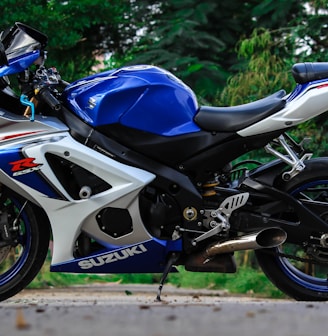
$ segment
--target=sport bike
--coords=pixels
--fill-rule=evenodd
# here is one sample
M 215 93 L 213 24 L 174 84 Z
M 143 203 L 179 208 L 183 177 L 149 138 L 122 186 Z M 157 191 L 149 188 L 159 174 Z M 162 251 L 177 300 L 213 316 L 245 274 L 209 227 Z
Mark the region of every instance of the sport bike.
M 268 278 L 282 291 L 296 300 L 328 300 L 328 157 L 313 157 L 305 148 L 306 138 L 299 142 L 286 133 L 295 126 L 328 111 L 328 63 L 298 63 L 291 70 L 297 85 L 289 95 L 283 89 L 254 103 L 231 107 L 199 106 L 192 90 L 171 73 L 155 66 L 139 65 L 110 70 L 68 83 L 63 80 L 56 69 L 45 67 L 47 36 L 23 23 L 17 23 L 1 34 L 0 53 L 0 269 L 0 301 L 9 298 L 27 286 L 38 273 L 51 246 L 51 271 L 82 273 L 162 273 L 156 298 L 160 300 L 162 288 L 168 274 L 182 267 L 191 272 L 212 272 L 235 273 L 236 267 L 234 251 L 254 250 L 259 265 Z M 264 147 L 273 159 L 269 162 L 239 161 L 245 153 Z M 14 75 L 18 91 L 9 81 L 9 75 Z

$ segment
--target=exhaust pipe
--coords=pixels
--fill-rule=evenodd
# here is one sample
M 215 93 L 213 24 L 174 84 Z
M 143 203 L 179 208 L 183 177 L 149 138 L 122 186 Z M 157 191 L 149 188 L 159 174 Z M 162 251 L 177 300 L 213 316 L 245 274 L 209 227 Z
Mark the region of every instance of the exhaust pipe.
M 208 247 L 205 252 L 207 259 L 219 254 L 231 253 L 236 251 L 247 250 L 252 250 L 264 248 L 271 248 L 276 247 L 280 245 L 286 241 L 287 235 L 285 231 L 280 228 L 276 227 L 272 227 L 270 228 L 266 228 L 254 233 L 247 235 L 242 236 L 228 241 L 223 242 L 219 242 L 215 244 Z

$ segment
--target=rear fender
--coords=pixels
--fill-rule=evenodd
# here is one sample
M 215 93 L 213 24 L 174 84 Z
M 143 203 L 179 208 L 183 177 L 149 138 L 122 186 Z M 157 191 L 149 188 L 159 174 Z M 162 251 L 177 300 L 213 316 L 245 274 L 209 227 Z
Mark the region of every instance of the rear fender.
M 264 184 L 268 186 L 274 186 L 276 183 L 277 179 L 281 180 L 281 176 L 284 171 L 288 168 L 287 164 L 285 163 L 281 160 L 277 160 L 264 164 L 259 167 L 254 169 L 255 170 L 250 171 L 248 177 L 260 183 Z

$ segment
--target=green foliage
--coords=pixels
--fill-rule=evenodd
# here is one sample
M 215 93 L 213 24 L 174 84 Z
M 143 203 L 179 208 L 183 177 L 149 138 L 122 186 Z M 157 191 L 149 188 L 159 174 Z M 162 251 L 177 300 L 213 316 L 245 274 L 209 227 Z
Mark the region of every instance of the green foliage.
M 304 1 L 292 0 L 288 1 L 284 0 L 265 0 L 261 1 L 255 1 L 255 5 L 251 11 L 252 15 L 256 18 L 256 27 L 263 27 L 271 29 L 276 29 L 282 27 L 286 27 L 296 19 L 300 19 L 303 15 L 304 11 L 306 10 L 305 5 L 309 1 Z
M 112 0 L 108 1 L 96 0 L 37 0 L 33 1 L 3 0 L 0 4 L 2 18 L 0 30 L 10 26 L 16 21 L 21 21 L 45 32 L 49 37 L 49 64 L 57 67 L 65 79 L 69 81 L 90 73 L 95 62 L 95 54 L 111 53 L 112 57 L 109 66 L 128 64 L 145 63 L 158 65 L 172 71 L 190 85 L 198 94 L 212 102 L 213 97 L 225 87 L 227 78 L 244 69 L 246 62 L 244 58 L 238 58 L 235 48 L 238 41 L 251 38 L 252 30 L 265 28 L 275 32 L 273 38 L 276 44 L 273 54 L 288 64 L 307 55 L 310 59 L 327 60 L 327 28 L 326 24 L 327 2 L 322 0 L 305 1 L 291 0 L 287 2 L 283 0 L 222 1 L 212 0 L 186 0 L 148 1 Z M 288 34 L 283 28 L 289 28 Z M 316 55 L 308 56 L 312 51 Z
M 12 0 L 3 0 L 0 4 L 0 10 L 2 14 L 2 20 L 0 26 L 1 30 L 8 28 L 16 21 L 25 23 L 43 32 L 48 35 L 49 41 L 47 49 L 49 58 L 48 63 L 52 66 L 56 66 L 68 82 L 90 73 L 92 66 L 96 63 L 95 56 L 97 52 L 102 53 L 110 49 L 114 50 L 118 53 L 122 52 L 126 42 L 121 42 L 121 36 L 125 36 L 122 30 L 122 26 L 128 26 L 129 20 L 127 13 L 130 13 L 130 1 L 113 0 L 109 1 L 95 0 L 71 0 L 67 1 L 53 0 L 46 1 L 42 0 L 28 0 L 24 1 Z M 74 62 L 74 73 L 69 69 Z
M 196 288 L 226 290 L 230 293 L 236 293 L 276 298 L 283 297 L 282 293 L 274 287 L 261 271 L 252 267 L 244 265 L 240 267 L 236 274 L 204 273 L 197 273 L 185 271 L 183 267 L 178 267 L 179 273 L 169 273 L 167 282 L 178 287 L 187 288 Z M 66 287 L 87 284 L 111 283 L 134 284 L 158 284 L 162 275 L 149 273 L 143 274 L 109 274 L 105 275 L 97 274 L 82 274 L 60 273 L 53 273 L 49 272 L 50 261 L 49 258 L 37 276 L 28 287 L 29 288 Z M 240 253 L 237 259 L 240 260 Z
M 146 33 L 142 35 L 136 47 L 130 51 L 133 64 L 144 63 L 159 65 L 174 72 L 174 73 L 188 82 L 200 94 L 206 95 L 215 93 L 219 84 L 222 87 L 226 80 L 228 72 L 217 60 L 222 59 L 222 55 L 226 47 L 225 43 L 217 36 L 207 31 L 210 14 L 217 9 L 217 4 L 213 1 L 200 2 L 187 0 L 181 1 L 170 0 L 159 4 L 158 11 L 152 14 L 154 24 L 146 26 Z
M 305 58 L 309 61 L 320 61 L 324 62 L 327 61 L 328 53 L 328 29 L 327 25 L 328 3 L 326 0 L 313 0 L 308 2 L 308 9 L 306 15 L 295 21 L 295 32 L 299 38 L 298 42 L 299 52 L 298 56 L 300 59 Z
M 302 141 L 304 138 L 308 138 L 308 142 L 305 146 L 306 150 L 313 153 L 314 157 L 323 156 L 328 156 L 328 122 L 327 115 L 323 114 L 316 118 L 308 121 L 298 126 L 297 128 L 290 131 L 291 135 L 298 141 Z
M 273 286 L 261 271 L 248 267 L 241 267 L 236 274 L 202 273 L 187 272 L 181 267 L 179 267 L 179 273 L 170 273 L 167 282 L 177 287 L 185 288 L 226 290 L 230 293 L 251 295 L 274 298 L 280 298 L 284 296 L 278 289 Z M 43 269 L 27 288 L 31 288 L 70 287 L 68 286 L 99 284 L 113 283 L 130 284 L 159 284 L 161 274 L 111 274 L 107 275 L 87 274 L 51 273 Z
M 198 1 L 194 0 L 169 0 L 165 2 L 156 1 L 157 11 L 149 15 L 151 24 L 145 25 L 145 34 L 141 36 L 136 47 L 130 51 L 134 63 L 148 63 L 158 65 L 172 71 L 181 78 L 195 90 L 197 94 L 211 101 L 215 95 L 225 87 L 227 78 L 241 69 L 245 64 L 244 60 L 238 59 L 235 49 L 237 42 L 246 36 L 250 36 L 254 28 L 263 27 L 273 29 L 288 26 L 298 15 L 302 15 L 304 10 L 302 2 L 292 0 L 288 2 L 268 0 L 264 1 L 255 0 L 246 2 L 242 1 L 219 2 L 215 0 Z
M 239 44 L 238 55 L 246 61 L 246 69 L 229 78 L 228 83 L 218 98 L 216 105 L 237 105 L 253 101 L 264 97 L 283 88 L 287 91 L 291 90 L 295 84 L 289 73 L 292 64 L 291 61 L 283 60 L 279 53 L 279 42 L 276 41 L 270 31 L 263 29 L 255 29 L 250 38 L 242 40 Z
M 238 105 L 262 98 L 281 89 L 285 89 L 287 93 L 291 91 L 296 84 L 290 74 L 290 70 L 294 62 L 293 58 L 285 58 L 285 50 L 286 44 L 298 48 L 300 43 L 295 36 L 295 32 L 288 29 L 284 29 L 284 35 L 283 46 L 280 39 L 277 39 L 277 33 L 282 31 L 271 31 L 264 29 L 255 29 L 250 37 L 241 41 L 238 45 L 238 56 L 245 61 L 246 66 L 244 70 L 229 78 L 227 85 L 224 89 L 218 96 L 215 105 Z M 328 154 L 328 145 L 327 141 L 328 127 L 328 122 L 325 114 L 318 117 L 318 118 L 310 120 L 290 131 L 291 135 L 298 141 L 302 141 L 306 137 L 311 138 L 311 142 L 305 147 L 308 151 L 313 152 L 315 156 L 323 156 Z M 245 155 L 246 159 L 252 158 L 263 162 L 269 156 L 261 151 L 256 151 Z M 298 57 L 304 57 L 304 61 L 308 61 L 305 54 L 300 53 Z

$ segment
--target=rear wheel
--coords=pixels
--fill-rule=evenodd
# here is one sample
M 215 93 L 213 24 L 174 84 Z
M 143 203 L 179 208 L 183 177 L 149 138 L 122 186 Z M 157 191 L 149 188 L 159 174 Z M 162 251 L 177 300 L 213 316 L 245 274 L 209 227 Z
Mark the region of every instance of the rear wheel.
M 312 301 L 321 301 L 328 300 L 328 229 L 327 232 L 312 232 L 305 241 L 298 243 L 291 243 L 287 238 L 287 242 L 275 249 L 259 250 L 255 252 L 260 266 L 269 279 L 281 290 L 289 296 L 297 300 Z M 320 211 L 319 216 L 328 222 L 328 160 L 322 159 L 308 161 L 306 169 L 288 183 L 286 183 L 283 189 L 302 202 L 309 202 L 320 205 Z M 311 222 L 307 225 L 311 228 Z
M 30 203 L 15 195 L 2 192 L 0 199 L 0 302 L 14 295 L 26 287 L 32 281 L 39 271 L 43 264 L 48 250 L 49 240 L 49 228 L 47 222 L 42 223 L 36 215 L 34 209 Z

